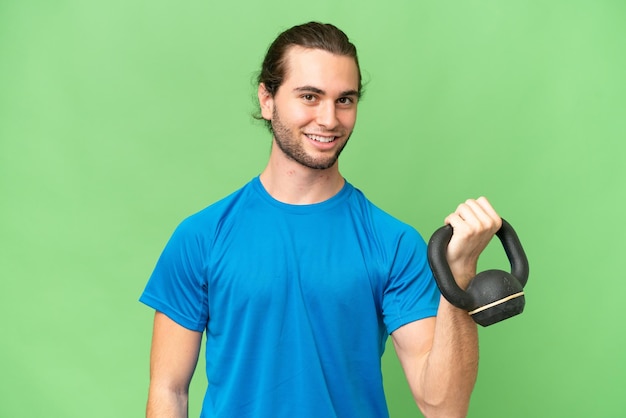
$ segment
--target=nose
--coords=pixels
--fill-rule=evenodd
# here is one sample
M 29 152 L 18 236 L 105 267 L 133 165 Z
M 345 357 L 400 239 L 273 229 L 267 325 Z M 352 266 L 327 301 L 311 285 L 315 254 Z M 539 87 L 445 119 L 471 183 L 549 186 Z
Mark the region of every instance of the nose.
M 329 130 L 336 128 L 338 124 L 338 121 L 336 112 L 337 110 L 333 101 L 325 101 L 318 106 L 317 119 L 317 124 Z

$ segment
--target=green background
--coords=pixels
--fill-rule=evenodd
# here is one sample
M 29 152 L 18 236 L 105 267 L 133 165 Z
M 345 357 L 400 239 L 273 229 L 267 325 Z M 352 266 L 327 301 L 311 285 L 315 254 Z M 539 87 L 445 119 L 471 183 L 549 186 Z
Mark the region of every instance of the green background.
M 341 159 L 342 173 L 380 207 L 421 230 L 426 240 L 463 199 L 485 195 L 518 231 L 532 266 L 524 314 L 481 330 L 481 365 L 469 417 L 626 417 L 626 333 L 624 329 L 624 228 L 626 133 L 626 4 L 623 0 L 397 1 L 325 0 L 310 2 L 268 0 L 260 2 L 73 0 L 40 1 L 0 0 L 0 417 L 142 417 L 146 397 L 152 312 L 136 301 L 159 254 L 178 221 L 227 194 L 263 170 L 271 140 L 262 125 L 254 120 L 254 77 L 267 47 L 280 30 L 310 20 L 331 21 L 346 31 L 358 47 L 367 87 L 354 136 Z M 384 357 L 384 372 L 392 418 L 418 416 L 391 346 Z M 480 266 L 508 268 L 500 246 L 488 246 Z M 206 379 L 197 373 L 191 391 L 191 414 L 197 416 Z

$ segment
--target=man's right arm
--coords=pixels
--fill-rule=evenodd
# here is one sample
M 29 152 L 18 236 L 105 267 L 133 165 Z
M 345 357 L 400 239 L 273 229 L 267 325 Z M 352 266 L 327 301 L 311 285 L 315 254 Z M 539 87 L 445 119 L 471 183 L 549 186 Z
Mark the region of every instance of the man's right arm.
M 201 344 L 202 333 L 184 328 L 162 313 L 157 311 L 155 315 L 150 362 L 150 384 L 146 414 L 146 418 L 158 418 L 165 417 L 188 418 L 188 390 L 197 362 Z

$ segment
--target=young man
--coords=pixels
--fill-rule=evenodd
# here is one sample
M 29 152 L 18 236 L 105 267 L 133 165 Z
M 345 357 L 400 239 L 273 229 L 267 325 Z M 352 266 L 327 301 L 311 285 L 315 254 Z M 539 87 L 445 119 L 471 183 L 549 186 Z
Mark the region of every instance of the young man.
M 414 229 L 375 207 L 340 174 L 337 161 L 354 128 L 362 81 L 356 51 L 343 32 L 331 25 L 308 23 L 282 32 L 269 49 L 259 78 L 258 95 L 261 117 L 267 121 L 273 136 L 270 158 L 264 171 L 236 192 L 181 222 L 163 252 L 140 300 L 156 310 L 151 357 L 151 373 L 147 417 L 187 417 L 188 386 L 197 361 L 202 335 L 206 332 L 206 371 L 209 382 L 201 417 L 238 418 L 379 418 L 388 416 L 382 383 L 381 359 L 387 336 L 391 336 L 417 405 L 427 417 L 456 417 L 466 415 L 477 372 L 478 354 L 476 325 L 467 313 L 459 310 L 440 297 L 427 263 L 425 242 Z M 456 280 L 463 287 L 475 274 L 478 257 L 502 222 L 485 198 L 466 201 L 444 220 L 455 229 L 446 255 Z

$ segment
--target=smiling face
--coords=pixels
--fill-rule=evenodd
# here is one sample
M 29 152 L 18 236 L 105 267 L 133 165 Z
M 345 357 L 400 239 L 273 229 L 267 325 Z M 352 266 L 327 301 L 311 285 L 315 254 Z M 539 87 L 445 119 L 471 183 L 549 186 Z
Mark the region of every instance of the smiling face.
M 273 96 L 268 93 L 263 85 L 259 85 L 259 100 L 263 118 L 271 121 L 275 142 L 279 151 L 288 159 L 308 168 L 315 169 L 325 169 L 333 167 L 351 135 L 356 121 L 359 83 L 359 72 L 354 58 L 330 53 L 319 49 L 310 49 L 294 46 L 287 51 L 286 60 L 286 74 L 283 82 Z

